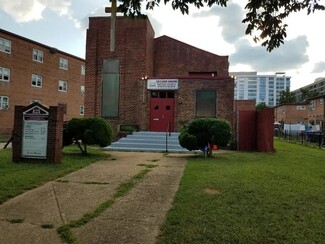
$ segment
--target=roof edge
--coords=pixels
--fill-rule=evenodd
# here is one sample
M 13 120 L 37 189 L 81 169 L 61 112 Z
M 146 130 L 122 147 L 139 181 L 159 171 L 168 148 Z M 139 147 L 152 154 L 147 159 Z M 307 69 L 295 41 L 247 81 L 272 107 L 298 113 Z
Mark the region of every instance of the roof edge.
M 19 38 L 25 41 L 41 46 L 47 49 L 51 52 L 51 50 L 56 50 L 58 52 L 68 56 L 72 57 L 81 61 L 85 62 L 85 59 L 82 58 L 71 54 L 60 50 L 54 47 L 49 46 L 39 42 L 33 40 L 22 36 L 9 31 L 5 30 L 1 28 L 0 29 L 0 33 L 5 33 L 3 34 L 9 35 L 14 37 Z

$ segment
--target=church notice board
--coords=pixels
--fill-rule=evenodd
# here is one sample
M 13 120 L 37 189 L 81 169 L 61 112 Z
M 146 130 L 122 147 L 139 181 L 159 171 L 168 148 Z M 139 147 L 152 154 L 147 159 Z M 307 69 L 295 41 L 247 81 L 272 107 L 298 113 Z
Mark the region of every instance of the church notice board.
M 47 111 L 36 105 L 23 113 L 23 127 L 22 150 L 22 157 L 27 158 L 33 158 L 46 159 L 47 155 L 47 147 L 48 125 L 48 119 L 49 115 L 48 111 Z

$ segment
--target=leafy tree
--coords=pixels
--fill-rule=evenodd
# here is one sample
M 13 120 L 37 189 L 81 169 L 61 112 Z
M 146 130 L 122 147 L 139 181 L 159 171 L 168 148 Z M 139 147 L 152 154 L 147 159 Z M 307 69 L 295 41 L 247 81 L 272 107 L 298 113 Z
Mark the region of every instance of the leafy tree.
M 269 52 L 283 44 L 286 37 L 286 31 L 287 25 L 283 22 L 291 13 L 306 10 L 308 14 L 317 10 L 325 10 L 325 5 L 319 3 L 321 0 L 304 0 L 300 1 L 294 0 L 249 0 L 244 8 L 248 10 L 245 17 L 242 22 L 247 24 L 246 34 L 252 35 L 256 30 L 259 34 L 253 37 L 255 41 L 263 41 L 261 45 L 266 47 Z M 189 6 L 195 6 L 197 9 L 205 6 L 211 7 L 215 5 L 226 7 L 229 0 L 195 0 L 197 1 L 189 0 L 164 0 L 164 5 L 171 1 L 172 7 L 174 9 L 180 10 L 182 14 L 189 14 Z M 143 16 L 141 12 L 141 6 L 144 0 L 125 0 L 117 7 L 127 16 Z M 160 4 L 160 0 L 146 0 L 146 9 L 152 9 Z
M 66 125 L 64 129 L 63 136 L 64 146 L 74 143 L 78 146 L 82 154 L 87 155 L 87 145 L 98 145 L 102 147 L 106 146 L 110 144 L 112 140 L 112 131 L 111 127 L 107 122 L 107 121 L 101 118 L 72 118 Z
M 262 102 L 256 105 L 256 110 L 258 111 L 268 108 L 268 107 L 265 102 Z
M 300 88 L 301 95 L 300 98 L 300 102 L 308 100 L 309 98 L 313 98 L 314 97 L 319 96 L 319 92 L 317 91 L 311 91 L 307 88 Z
M 228 144 L 231 137 L 231 127 L 229 122 L 225 120 L 213 118 L 200 118 L 194 120 L 190 122 L 186 128 L 182 131 L 179 137 L 179 141 L 181 146 L 190 150 L 200 150 L 204 151 L 209 145 L 217 145 L 220 147 L 224 147 Z M 211 155 L 211 150 L 208 151 L 209 155 Z
M 280 98 L 279 100 L 280 104 L 292 103 L 296 102 L 296 98 L 294 93 L 292 91 L 291 93 L 289 88 L 286 88 L 286 90 L 280 92 Z

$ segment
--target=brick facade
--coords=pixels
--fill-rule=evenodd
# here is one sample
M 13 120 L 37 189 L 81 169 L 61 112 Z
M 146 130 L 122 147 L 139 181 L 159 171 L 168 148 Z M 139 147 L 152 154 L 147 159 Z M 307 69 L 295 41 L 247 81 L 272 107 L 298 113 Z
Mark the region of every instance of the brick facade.
M 235 100 L 235 106 L 234 110 L 237 111 L 251 111 L 255 110 L 256 104 L 255 100 Z
M 308 107 L 308 124 L 315 125 L 319 125 L 321 131 L 325 131 L 325 95 L 321 95 L 321 96 L 316 97 L 309 100 Z
M 280 122 L 281 123 L 288 124 L 293 123 L 291 124 L 302 123 L 307 123 L 308 111 L 308 107 L 309 107 L 307 103 L 301 103 L 297 104 L 285 104 L 279 105 L 274 108 L 274 121 Z
M 109 46 L 110 40 L 110 17 L 90 17 L 89 22 L 89 27 L 87 31 L 86 54 L 86 82 L 85 115 L 89 117 L 102 115 L 103 59 L 118 59 L 120 63 L 119 117 L 106 119 L 116 128 L 121 124 L 137 124 L 140 130 L 149 130 L 150 117 L 150 92 L 147 88 L 147 79 L 166 78 L 178 79 L 178 89 L 175 93 L 175 117 L 174 126 L 175 130 L 179 130 L 181 121 L 192 120 L 196 115 L 196 90 L 215 90 L 217 95 L 216 104 L 216 117 L 227 119 L 232 123 L 233 117 L 234 80 L 228 74 L 228 56 L 220 56 L 213 54 L 166 36 L 154 39 L 154 31 L 148 19 L 136 18 L 116 17 L 116 48 L 114 52 L 110 52 Z
M 220 56 L 200 49 L 184 43 L 174 39 L 167 36 L 162 36 L 155 39 L 154 58 L 154 74 L 156 77 L 173 75 L 174 76 L 187 76 L 191 73 L 213 73 L 217 76 L 228 76 L 228 66 L 229 68 L 228 56 Z
M 181 124 L 178 122 L 188 121 L 196 117 L 196 90 L 215 90 L 217 95 L 216 104 L 216 118 L 222 118 L 228 120 L 232 125 L 233 121 L 233 87 L 234 85 L 232 77 L 224 78 L 192 78 L 181 78 L 180 80 L 179 89 L 177 93 L 175 104 L 175 111 L 177 111 L 175 114 L 175 127 L 179 131 Z
M 11 133 L 13 128 L 14 116 L 14 111 L 15 105 L 28 106 L 32 100 L 37 100 L 46 106 L 56 106 L 59 104 L 66 104 L 66 113 L 63 120 L 68 120 L 74 117 L 82 117 L 80 114 L 80 106 L 84 106 L 84 96 L 81 92 L 81 85 L 84 85 L 85 77 L 81 72 L 81 67 L 85 65 L 84 59 L 79 58 L 51 47 L 42 44 L 17 35 L 4 30 L 0 29 L 0 39 L 10 41 L 11 45 L 11 52 L 5 52 L 0 50 L 0 68 L 10 69 L 10 76 L 9 81 L 0 81 L 0 96 L 5 96 L 9 98 L 9 106 L 5 109 L 0 109 L 0 134 Z M 33 61 L 33 48 L 43 52 L 43 62 Z M 32 86 L 32 74 L 38 75 L 42 77 L 42 83 L 41 87 Z M 59 68 L 59 61 L 61 57 L 68 60 L 68 70 Z M 65 92 L 58 90 L 59 80 L 67 81 L 67 91 Z
M 110 18 L 104 17 L 95 17 L 90 19 L 87 34 L 86 57 L 86 88 L 85 115 L 89 117 L 94 116 L 101 116 L 102 88 L 102 71 L 104 59 L 118 59 L 120 62 L 120 91 L 119 118 L 110 118 L 109 120 L 115 127 L 119 124 L 140 124 L 143 130 L 146 125 L 142 118 L 147 116 L 147 110 L 143 103 L 143 91 L 144 87 L 142 77 L 153 75 L 153 50 L 154 32 L 148 20 L 144 19 L 128 18 L 118 17 L 116 23 L 116 51 L 113 53 L 109 52 Z

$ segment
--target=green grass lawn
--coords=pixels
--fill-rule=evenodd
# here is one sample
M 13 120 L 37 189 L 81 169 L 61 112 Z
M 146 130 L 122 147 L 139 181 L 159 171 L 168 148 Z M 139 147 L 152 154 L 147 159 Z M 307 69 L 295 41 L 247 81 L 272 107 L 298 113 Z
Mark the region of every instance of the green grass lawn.
M 62 162 L 59 164 L 37 163 L 28 163 L 24 162 L 18 163 L 14 163 L 11 161 L 12 153 L 11 149 L 0 150 L 0 204 L 10 198 L 22 193 L 27 190 L 34 188 L 43 184 L 48 181 L 56 179 L 64 175 L 88 165 L 94 162 L 109 156 L 100 150 L 89 148 L 89 156 L 82 156 L 79 149 L 75 146 L 64 147 Z
M 9 135 L 0 135 L 0 143 L 7 143 L 9 140 L 11 136 Z
M 185 169 L 184 175 L 174 201 L 173 207 L 169 213 L 158 242 L 163 243 L 324 243 L 325 237 L 325 150 L 303 146 L 276 140 L 276 154 L 232 152 L 214 155 L 211 159 L 196 157 L 190 159 Z M 71 146 L 64 149 L 63 159 L 61 164 L 56 165 L 44 163 L 11 163 L 11 149 L 0 150 L 0 204 L 8 199 L 28 190 L 107 157 L 99 150 L 89 148 L 90 155 L 86 157 L 80 155 L 79 149 L 75 146 Z
M 207 159 L 198 157 L 190 159 L 185 169 L 178 192 L 175 197 L 172 209 L 169 212 L 158 243 L 310 243 L 325 243 L 325 150 L 312 148 L 276 140 L 275 144 L 277 152 L 273 154 L 234 152 L 214 155 L 213 159 Z

